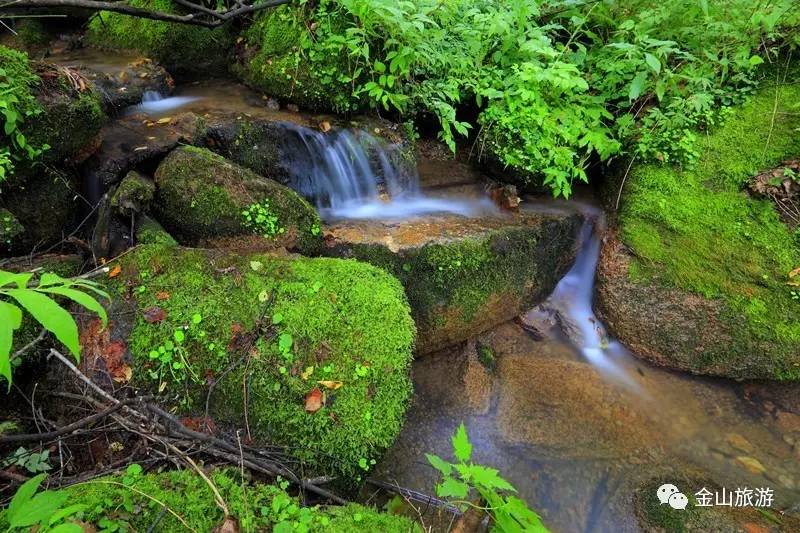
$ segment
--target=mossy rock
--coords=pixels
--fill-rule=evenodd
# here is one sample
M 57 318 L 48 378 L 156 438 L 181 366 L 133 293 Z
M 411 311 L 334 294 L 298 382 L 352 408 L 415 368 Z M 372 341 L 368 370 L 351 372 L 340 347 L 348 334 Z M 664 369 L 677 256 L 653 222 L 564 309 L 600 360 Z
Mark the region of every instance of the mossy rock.
M 111 207 L 119 214 L 123 216 L 130 216 L 135 213 L 141 213 L 146 210 L 153 198 L 155 191 L 155 185 L 153 181 L 136 171 L 129 171 L 114 192 L 111 198 Z
M 30 143 L 36 146 L 47 144 L 51 147 L 42 153 L 41 162 L 59 164 L 66 162 L 78 162 L 93 151 L 100 129 L 106 120 L 99 95 L 88 88 L 84 90 L 76 90 L 60 71 L 56 76 L 46 78 L 50 81 L 43 81 L 35 92 L 37 100 L 43 111 L 25 122 L 21 129 Z M 47 65 L 41 67 L 43 79 L 45 74 L 52 71 L 53 67 Z
M 144 214 L 137 222 L 135 235 L 137 244 L 159 244 L 177 246 L 177 242 L 161 225 L 158 221 Z
M 23 255 L 57 243 L 72 232 L 80 222 L 82 210 L 85 206 L 79 195 L 78 180 L 70 173 L 59 171 L 52 167 L 38 164 L 30 173 L 17 174 L 14 179 L 15 186 L 5 189 L 0 197 L 0 209 L 4 208 L 13 212 L 15 218 L 25 231 L 17 235 L 0 249 L 0 256 Z
M 229 24 L 214 29 L 163 21 L 157 21 L 114 13 L 102 12 L 90 21 L 87 34 L 87 41 L 94 46 L 110 49 L 125 49 L 136 50 L 158 61 L 171 73 L 178 76 L 205 76 L 222 75 L 226 73 L 229 60 L 228 56 L 233 47 L 234 33 Z M 127 4 L 133 7 L 145 8 L 170 13 L 180 13 L 180 7 L 169 0 L 133 0 Z
M 308 19 L 313 14 L 305 7 L 280 6 L 274 9 L 267 10 L 257 15 L 253 24 L 242 34 L 244 41 L 237 52 L 237 60 L 230 68 L 239 78 L 252 87 L 282 100 L 295 103 L 305 110 L 315 111 L 354 112 L 365 107 L 364 100 L 353 93 L 353 84 L 341 80 L 341 74 L 347 72 L 347 61 L 346 52 L 330 52 L 332 57 L 326 57 L 324 62 L 313 62 L 301 52 L 300 43 L 307 38 L 312 38 L 307 28 L 314 22 Z
M 220 378 L 211 401 L 211 414 L 217 422 L 244 428 L 245 401 L 242 395 L 242 383 L 247 383 L 247 409 L 251 434 L 264 441 L 284 445 L 305 463 L 305 472 L 343 474 L 343 480 L 355 480 L 392 443 L 399 432 L 411 390 L 409 373 L 415 330 L 400 282 L 376 267 L 354 261 L 325 258 L 280 258 L 264 254 L 244 254 L 220 250 L 202 250 L 150 245 L 141 247 L 121 260 L 122 274 L 115 279 L 112 291 L 131 300 L 139 310 L 128 345 L 132 355 L 134 379 L 140 387 L 156 390 L 163 384 L 162 402 L 176 404 L 183 412 L 204 412 L 208 379 Z M 325 406 L 315 412 L 306 412 L 306 396 L 326 392 Z M 162 365 L 161 355 L 171 347 L 176 361 L 189 366 L 178 370 Z M 151 320 L 160 314 L 164 312 L 163 320 Z
M 404 285 L 419 332 L 417 353 L 428 353 L 465 340 L 523 313 L 547 297 L 575 259 L 577 235 L 583 218 L 575 213 L 549 214 L 524 211 L 520 214 L 472 219 L 456 216 L 429 217 L 405 222 L 401 225 L 372 222 L 342 222 L 326 228 L 326 254 L 338 257 L 351 257 L 379 266 L 396 276 Z
M 166 533 L 190 531 L 207 532 L 216 531 L 226 517 L 216 504 L 215 494 L 204 479 L 191 470 L 144 473 L 138 465 L 133 465 L 123 474 L 104 477 L 77 484 L 63 490 L 69 494 L 68 504 L 79 504 L 86 507 L 78 516 L 85 530 L 103 529 L 103 523 L 112 523 L 122 527 L 124 531 L 145 531 L 156 523 L 158 527 L 154 530 Z M 208 476 L 229 509 L 230 517 L 238 523 L 238 531 L 249 533 L 260 531 L 323 531 L 335 533 L 351 533 L 355 531 L 377 531 L 389 533 L 405 533 L 422 531 L 417 525 L 406 518 L 395 516 L 361 505 L 303 507 L 297 497 L 291 496 L 280 486 L 244 481 L 237 469 L 215 469 Z M 0 526 L 6 525 L 3 513 L 0 513 Z
M 681 170 L 662 165 L 634 165 L 627 177 L 618 221 L 621 246 L 613 239 L 609 240 L 602 255 L 598 275 L 598 311 L 613 333 L 638 355 L 660 365 L 696 373 L 744 379 L 800 379 L 800 302 L 792 299 L 789 272 L 800 265 L 799 242 L 769 202 L 749 197 L 743 190 L 751 177 L 800 154 L 800 134 L 794 112 L 800 99 L 800 88 L 790 84 L 777 89 L 770 84 L 745 105 L 732 110 L 723 124 L 700 141 L 702 154 L 695 168 Z M 611 182 L 608 189 L 618 191 L 618 183 Z
M 311 255 L 320 248 L 322 241 L 319 216 L 315 210 L 294 191 L 272 180 L 262 177 L 203 148 L 181 147 L 171 152 L 160 165 L 155 174 L 157 189 L 154 206 L 158 219 L 183 242 L 219 245 L 239 245 L 243 247 L 290 247 Z

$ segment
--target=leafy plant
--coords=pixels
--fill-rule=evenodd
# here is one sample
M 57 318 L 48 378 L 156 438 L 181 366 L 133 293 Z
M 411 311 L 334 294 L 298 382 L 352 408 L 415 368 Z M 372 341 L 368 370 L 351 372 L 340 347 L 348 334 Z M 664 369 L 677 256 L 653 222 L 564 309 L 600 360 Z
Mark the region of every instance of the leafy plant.
M 10 355 L 14 331 L 22 326 L 22 308 L 26 311 L 70 351 L 78 361 L 80 357 L 80 347 L 77 326 L 71 314 L 55 301 L 54 297 L 64 297 L 99 315 L 104 325 L 107 323 L 107 315 L 104 308 L 90 292 L 108 299 L 108 294 L 99 288 L 97 283 L 79 278 L 66 279 L 52 273 L 42 274 L 35 286 L 28 287 L 34 273 L 14 273 L 0 270 L 0 375 L 6 378 L 10 387 L 12 378 Z
M 528 507 L 524 501 L 513 495 L 517 490 L 498 474 L 498 470 L 471 462 L 472 448 L 465 427 L 461 424 L 452 438 L 453 452 L 457 462 L 450 463 L 435 455 L 426 453 L 427 461 L 443 475 L 442 481 L 436 488 L 438 496 L 449 499 L 463 510 L 474 504 L 469 501 L 471 494 L 476 493 L 486 505 L 486 509 L 490 515 L 493 522 L 492 531 L 514 533 L 521 531 L 532 532 L 547 532 L 538 515 Z
M 20 129 L 25 120 L 41 113 L 41 109 L 30 90 L 40 80 L 30 69 L 27 57 L 24 53 L 1 46 L 0 47 L 0 93 L 0 115 L 2 115 L 3 130 L 0 136 L 0 184 L 9 178 L 15 167 L 16 163 L 22 160 L 34 161 L 49 146 L 32 146 Z
M 86 506 L 79 504 L 64 506 L 69 496 L 65 491 L 38 490 L 46 475 L 41 474 L 32 478 L 19 487 L 8 508 L 6 515 L 10 532 L 23 529 L 29 530 L 34 528 L 40 533 L 83 533 L 83 528 L 75 523 L 68 522 L 69 518 L 84 510 Z
M 267 238 L 272 238 L 285 232 L 285 228 L 280 225 L 278 216 L 271 211 L 269 198 L 259 203 L 253 203 L 241 212 L 244 220 L 244 226 L 254 232 Z M 314 226 L 311 229 L 312 234 L 316 235 L 319 233 L 314 233 Z M 317 232 L 320 230 L 317 225 Z
M 34 474 L 48 471 L 52 468 L 49 462 L 49 450 L 46 449 L 41 452 L 32 452 L 21 446 L 10 456 L 0 464 L 0 468 L 6 468 L 10 466 L 18 466 L 24 468 L 29 472 Z

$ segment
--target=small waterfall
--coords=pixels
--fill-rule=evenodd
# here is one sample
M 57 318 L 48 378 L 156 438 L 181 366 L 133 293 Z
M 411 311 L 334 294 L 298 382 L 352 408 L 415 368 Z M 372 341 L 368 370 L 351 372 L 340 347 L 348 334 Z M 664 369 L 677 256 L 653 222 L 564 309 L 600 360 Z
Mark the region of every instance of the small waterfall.
M 284 162 L 290 176 L 290 185 L 315 204 L 325 218 L 354 218 L 358 219 L 379 218 L 402 218 L 434 213 L 453 213 L 470 216 L 491 208 L 491 202 L 430 198 L 421 193 L 415 161 L 408 161 L 397 146 L 382 142 L 365 131 L 335 130 L 326 133 L 287 123 L 285 127 L 289 134 Z
M 604 324 L 594 314 L 592 305 L 596 270 L 599 260 L 601 241 L 597 231 L 604 228 L 605 222 L 601 210 L 588 206 L 580 206 L 586 217 L 580 232 L 579 240 L 580 245 L 575 262 L 565 276 L 561 279 L 548 299 L 522 317 L 524 323 L 541 323 L 545 315 L 555 315 L 563 332 L 589 362 L 603 374 L 639 392 L 641 388 L 630 373 L 625 362 L 632 359 L 623 346 L 616 341 L 609 338 Z
M 166 113 L 181 107 L 199 99 L 201 97 L 180 97 L 164 96 L 158 92 L 150 90 L 143 93 L 141 103 L 131 108 L 131 113 L 144 113 L 154 115 Z

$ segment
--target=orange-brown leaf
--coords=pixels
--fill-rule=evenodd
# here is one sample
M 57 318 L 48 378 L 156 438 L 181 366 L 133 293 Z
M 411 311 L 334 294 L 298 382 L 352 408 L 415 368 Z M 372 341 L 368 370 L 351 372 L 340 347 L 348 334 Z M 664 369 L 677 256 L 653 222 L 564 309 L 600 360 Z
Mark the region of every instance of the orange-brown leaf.
M 112 268 L 108 275 L 109 278 L 114 278 L 118 276 L 121 272 L 122 271 L 121 266 L 118 264 Z
M 306 412 L 313 413 L 317 412 L 323 407 L 325 402 L 325 398 L 324 394 L 320 389 L 315 387 L 306 395 L 305 400 L 305 408 Z

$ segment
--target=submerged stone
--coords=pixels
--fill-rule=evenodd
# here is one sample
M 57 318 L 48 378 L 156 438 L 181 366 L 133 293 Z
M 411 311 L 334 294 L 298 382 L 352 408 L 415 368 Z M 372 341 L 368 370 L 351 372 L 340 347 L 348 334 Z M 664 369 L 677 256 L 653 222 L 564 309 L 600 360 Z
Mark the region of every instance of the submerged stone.
M 319 217 L 314 208 L 291 189 L 237 165 L 208 150 L 194 147 L 181 147 L 170 153 L 159 166 L 155 174 L 157 189 L 154 208 L 159 220 L 182 241 L 189 243 L 203 243 L 215 245 L 239 245 L 243 247 L 282 247 L 294 248 L 310 254 L 320 248 L 322 240 Z
M 216 384 L 209 404 L 214 422 L 248 429 L 259 440 L 288 447 L 287 452 L 304 461 L 305 473 L 343 474 L 348 480 L 361 476 L 398 435 L 411 391 L 409 373 L 415 330 L 401 284 L 382 270 L 361 262 L 327 258 L 281 258 L 264 254 L 247 254 L 218 250 L 183 249 L 170 246 L 143 246 L 121 260 L 122 273 L 110 281 L 116 301 L 129 303 L 112 307 L 112 334 L 136 317 L 126 343 L 131 355 L 133 380 L 139 387 L 162 392 L 159 401 L 179 407 L 182 413 L 203 415 L 210 382 Z M 318 409 L 309 411 L 307 401 L 312 394 L 322 401 Z
M 427 353 L 460 342 L 522 313 L 547 297 L 575 259 L 577 235 L 583 218 L 575 213 L 539 213 L 532 209 L 522 209 L 520 213 L 469 218 L 454 215 L 417 218 L 399 223 L 368 221 L 343 221 L 326 228 L 326 254 L 338 257 L 352 257 L 381 267 L 398 277 L 404 285 L 419 332 L 417 353 Z

